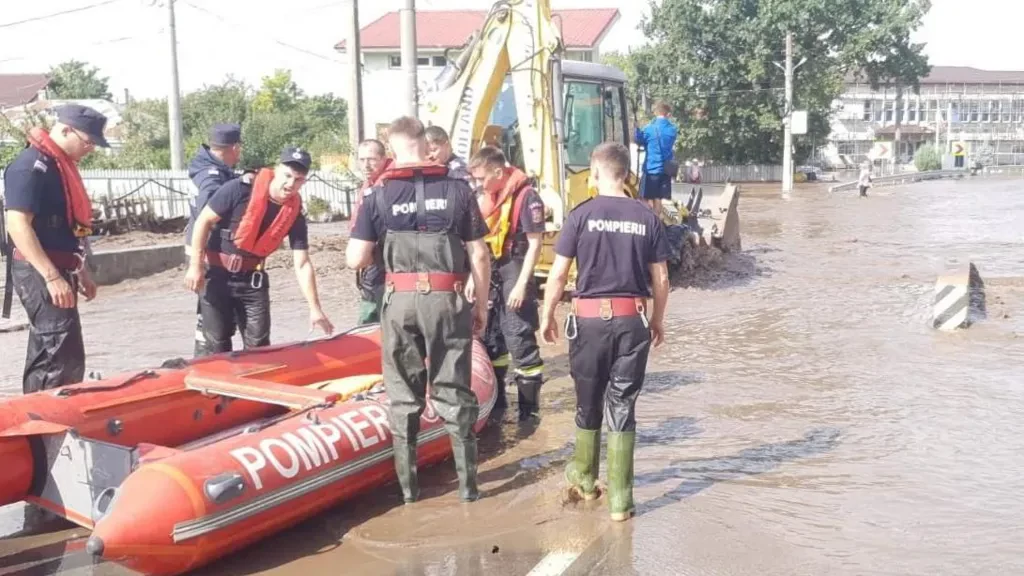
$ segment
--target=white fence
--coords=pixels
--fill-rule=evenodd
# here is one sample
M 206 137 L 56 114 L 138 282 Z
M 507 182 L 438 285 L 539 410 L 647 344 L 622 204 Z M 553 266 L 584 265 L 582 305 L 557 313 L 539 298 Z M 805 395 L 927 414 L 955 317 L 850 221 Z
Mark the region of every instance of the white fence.
M 745 182 L 782 182 L 782 165 L 712 165 L 700 166 L 701 182 L 706 183 Z M 687 166 L 683 165 L 679 169 L 684 178 Z
M 83 170 L 81 174 L 86 188 L 92 198 L 97 201 L 108 200 L 112 202 L 121 200 L 144 199 L 151 203 L 155 216 L 162 218 L 175 218 L 189 215 L 189 206 L 197 191 L 185 170 Z M 346 218 L 350 217 L 358 182 L 350 177 L 336 174 L 312 172 L 300 191 L 307 205 L 311 198 L 319 198 L 328 202 L 332 213 L 340 215 Z M 0 196 L 4 192 L 2 180 L 0 180 Z

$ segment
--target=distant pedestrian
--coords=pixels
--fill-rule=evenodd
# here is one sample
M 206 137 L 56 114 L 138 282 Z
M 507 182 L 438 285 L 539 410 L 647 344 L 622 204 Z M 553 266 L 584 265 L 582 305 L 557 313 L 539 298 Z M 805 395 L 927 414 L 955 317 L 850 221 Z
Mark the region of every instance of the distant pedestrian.
M 655 118 L 644 128 L 635 127 L 634 141 L 645 148 L 644 174 L 641 179 L 640 197 L 660 216 L 662 200 L 671 200 L 672 183 L 678 174 L 678 164 L 674 159 L 674 148 L 678 133 L 676 126 L 668 120 L 669 107 L 664 101 L 658 100 L 654 106 Z
M 861 197 L 867 196 L 867 191 L 871 186 L 872 178 L 871 169 L 871 163 L 865 159 L 861 166 L 858 183 L 859 185 L 859 193 Z

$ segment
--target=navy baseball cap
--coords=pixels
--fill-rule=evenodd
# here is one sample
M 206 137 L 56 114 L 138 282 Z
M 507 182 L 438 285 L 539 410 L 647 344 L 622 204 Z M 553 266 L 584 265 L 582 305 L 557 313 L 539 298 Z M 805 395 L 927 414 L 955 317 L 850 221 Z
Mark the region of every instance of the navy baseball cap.
M 107 119 L 103 114 L 89 107 L 78 104 L 66 104 L 56 109 L 57 121 L 87 134 L 95 145 L 105 148 L 110 147 L 104 135 L 104 131 Z
M 305 150 L 300 147 L 285 147 L 281 153 L 280 162 L 284 164 L 294 164 L 298 165 L 308 172 L 310 169 L 312 162 L 310 154 Z
M 229 123 L 214 124 L 210 131 L 209 140 L 209 144 L 213 146 L 226 147 L 241 143 L 241 126 L 237 124 Z

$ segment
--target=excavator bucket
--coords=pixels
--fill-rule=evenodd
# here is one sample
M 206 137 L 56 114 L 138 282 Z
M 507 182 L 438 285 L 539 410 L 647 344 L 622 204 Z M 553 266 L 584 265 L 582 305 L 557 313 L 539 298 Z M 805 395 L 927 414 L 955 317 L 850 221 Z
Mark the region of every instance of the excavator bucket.
M 740 226 L 738 209 L 739 195 L 739 189 L 734 183 L 726 185 L 722 193 L 714 204 L 705 211 L 696 210 L 697 218 L 703 233 L 703 241 L 708 245 L 716 248 L 724 252 L 741 252 Z

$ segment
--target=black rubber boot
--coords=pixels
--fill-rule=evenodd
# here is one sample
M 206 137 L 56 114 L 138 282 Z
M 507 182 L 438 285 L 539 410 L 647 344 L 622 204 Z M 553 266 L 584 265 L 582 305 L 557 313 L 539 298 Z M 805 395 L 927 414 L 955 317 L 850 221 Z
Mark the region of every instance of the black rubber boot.
M 401 487 L 404 503 L 409 504 L 415 502 L 419 495 L 416 458 L 416 446 L 403 445 L 396 441 L 394 444 L 394 458 L 396 471 L 399 483 Z
M 475 436 L 465 439 L 459 439 L 452 436 L 451 441 L 456 469 L 459 480 L 459 497 L 464 502 L 471 502 L 479 499 L 479 491 L 477 483 L 477 442 Z
M 497 394 L 495 409 L 502 410 L 507 409 L 506 384 L 506 380 L 508 368 L 507 366 L 493 368 L 495 375 L 495 382 Z
M 517 384 L 519 421 L 521 422 L 526 421 L 540 417 L 539 402 L 539 394 L 542 382 L 542 376 L 528 376 L 516 375 Z

